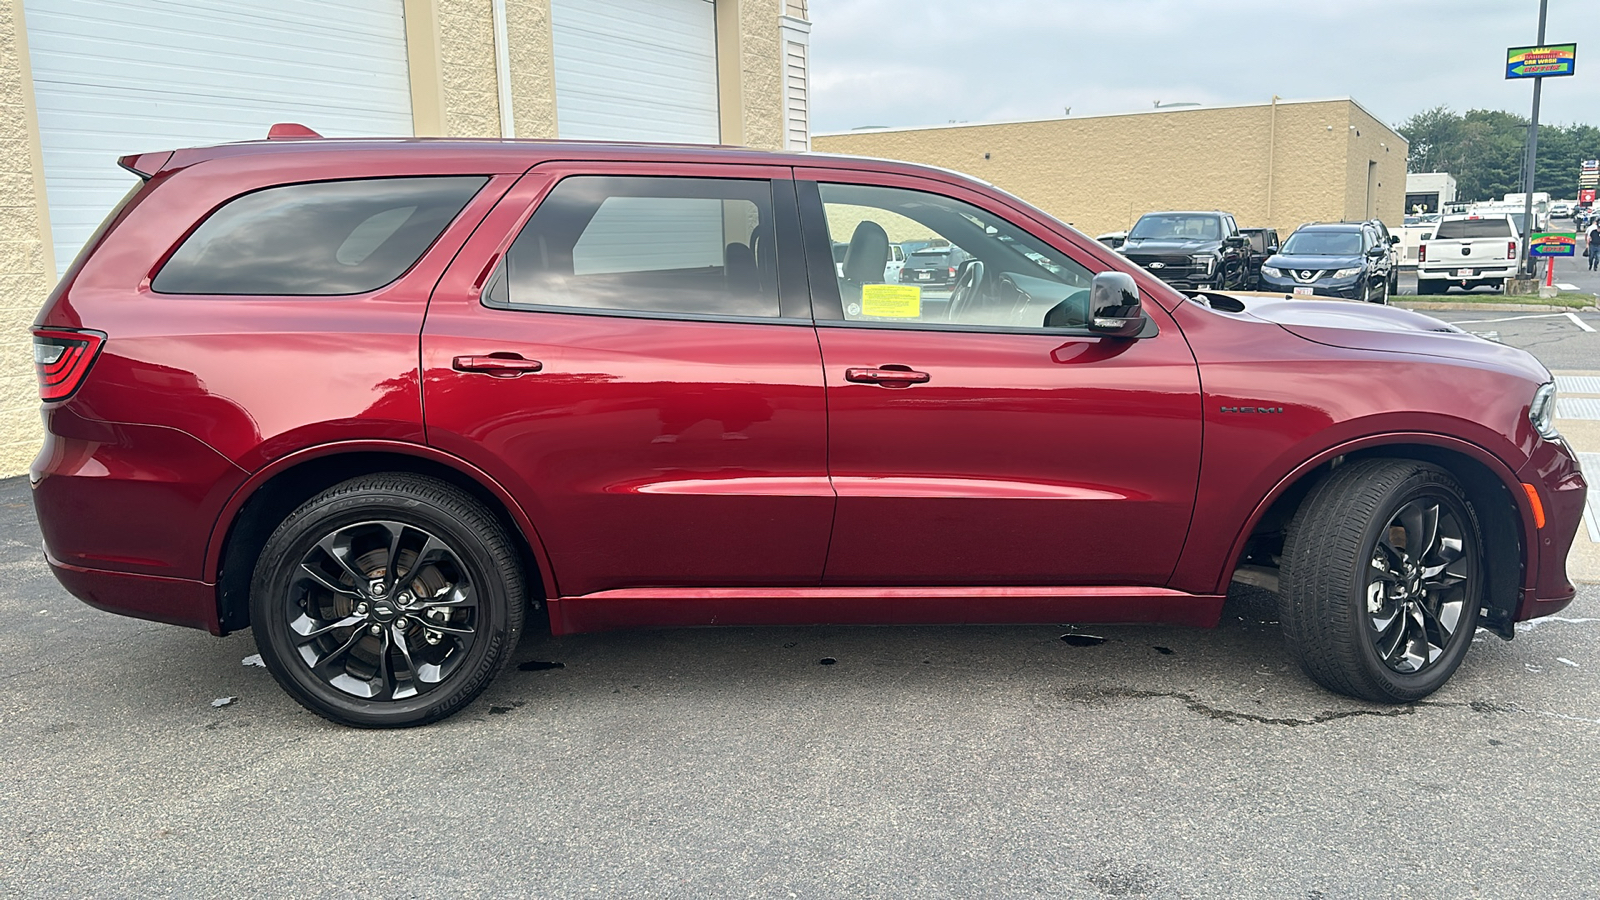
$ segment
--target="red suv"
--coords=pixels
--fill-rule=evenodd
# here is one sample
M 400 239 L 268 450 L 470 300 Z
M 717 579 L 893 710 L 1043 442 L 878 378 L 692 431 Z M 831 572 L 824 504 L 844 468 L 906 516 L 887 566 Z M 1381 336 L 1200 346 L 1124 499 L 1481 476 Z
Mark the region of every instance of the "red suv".
M 1569 449 L 1552 428 L 1552 378 L 1533 357 L 1406 311 L 1341 303 L 1178 293 L 1062 223 L 994 187 L 944 171 L 885 161 L 709 148 L 451 140 L 335 141 L 308 137 L 131 156 L 123 164 L 143 178 L 74 262 L 39 314 L 33 335 L 48 437 L 31 475 L 49 563 L 68 590 L 97 608 L 222 633 L 251 626 L 268 668 L 311 711 L 356 726 L 394 726 L 436 721 L 469 703 L 508 661 L 530 610 L 557 635 L 637 626 L 1098 621 L 1215 624 L 1232 578 L 1277 587 L 1290 651 L 1323 686 L 1374 701 L 1415 701 L 1449 678 L 1480 625 L 1510 639 L 1515 621 L 1557 612 L 1575 596 L 1563 568 L 1587 489 Z M 969 255 L 951 292 L 884 281 L 890 242 L 944 241 Z

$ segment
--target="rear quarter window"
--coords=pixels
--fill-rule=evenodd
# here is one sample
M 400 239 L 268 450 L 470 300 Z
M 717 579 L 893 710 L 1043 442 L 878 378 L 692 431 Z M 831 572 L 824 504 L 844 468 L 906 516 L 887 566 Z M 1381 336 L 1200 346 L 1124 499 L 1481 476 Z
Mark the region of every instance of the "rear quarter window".
M 211 214 L 181 245 L 151 282 L 154 291 L 171 294 L 326 296 L 362 293 L 390 284 L 414 264 L 487 181 L 487 177 L 460 176 L 368 179 L 294 184 L 264 189 L 234 198 Z

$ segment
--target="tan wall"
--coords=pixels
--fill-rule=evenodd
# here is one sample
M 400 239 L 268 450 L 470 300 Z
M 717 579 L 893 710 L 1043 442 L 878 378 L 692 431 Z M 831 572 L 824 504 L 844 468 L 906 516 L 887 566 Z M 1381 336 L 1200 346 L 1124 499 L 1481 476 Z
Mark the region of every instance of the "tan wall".
M 42 434 L 29 328 L 54 280 L 54 265 L 50 249 L 42 167 L 26 46 L 21 0 L 0 0 L 0 127 L 0 478 L 24 473 L 38 449 Z
M 506 13 L 513 116 L 516 136 L 530 138 L 554 138 L 558 136 L 552 41 L 550 0 L 508 0 Z
M 1091 234 L 1127 229 L 1143 212 L 1164 209 L 1220 209 L 1234 213 L 1241 225 L 1271 226 L 1286 232 L 1305 222 L 1344 219 L 1355 189 L 1358 206 L 1365 198 L 1365 157 L 1361 161 L 1361 184 L 1350 185 L 1351 156 L 1386 143 L 1399 174 L 1391 177 L 1381 156 L 1384 214 L 1396 213 L 1403 204 L 1405 142 L 1346 100 L 1159 112 L 1018 123 L 813 136 L 814 150 L 898 159 L 947 167 L 990 181 Z M 1363 135 L 1358 146 L 1350 128 L 1359 113 Z
M 1355 104 L 1349 104 L 1347 179 L 1345 219 L 1381 218 L 1390 228 L 1398 228 L 1403 224 L 1406 168 L 1408 145 L 1403 139 Z M 1370 205 L 1368 195 L 1368 166 L 1372 168 Z
M 777 0 L 731 0 L 737 3 L 740 34 L 740 67 L 741 89 L 739 95 L 742 135 L 734 142 L 725 133 L 722 141 L 760 149 L 781 149 L 784 143 L 783 94 L 783 51 L 780 27 L 780 15 L 786 8 Z M 730 0 L 718 0 L 719 5 Z

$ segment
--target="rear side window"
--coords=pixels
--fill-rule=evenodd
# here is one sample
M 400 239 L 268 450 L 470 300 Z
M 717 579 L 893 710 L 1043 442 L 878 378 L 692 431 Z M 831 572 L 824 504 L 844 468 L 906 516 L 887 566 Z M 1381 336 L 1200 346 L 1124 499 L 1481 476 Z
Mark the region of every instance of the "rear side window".
M 779 317 L 776 253 L 770 181 L 757 180 L 655 177 L 575 176 L 561 181 L 539 206 L 509 250 L 505 264 L 484 291 L 483 300 L 489 306 L 641 312 L 677 316 Z
M 471 177 L 390 178 L 305 183 L 269 188 L 235 198 L 214 212 L 184 241 L 151 283 L 156 292 L 174 294 L 274 295 L 315 296 L 363 293 L 388 285 L 411 267 L 488 179 Z
M 1511 223 L 1504 219 L 1481 219 L 1477 220 L 1459 220 L 1440 222 L 1434 235 L 1436 239 L 1450 239 L 1508 237 L 1512 236 Z

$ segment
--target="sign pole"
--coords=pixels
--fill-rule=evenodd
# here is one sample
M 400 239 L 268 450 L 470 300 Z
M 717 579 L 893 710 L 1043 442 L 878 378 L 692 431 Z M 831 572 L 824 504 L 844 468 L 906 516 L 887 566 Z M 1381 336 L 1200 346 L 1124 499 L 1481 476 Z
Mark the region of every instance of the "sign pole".
M 1543 77 L 1535 77 L 1534 82 L 1531 117 L 1527 141 L 1524 182 L 1525 203 L 1522 259 L 1519 268 L 1526 275 L 1533 274 L 1530 252 L 1531 238 L 1534 231 L 1532 217 L 1540 103 Z M 1537 44 L 1544 47 L 1545 40 L 1548 0 L 1540 0 Z
M 1546 270 L 1545 287 L 1551 287 L 1554 285 L 1553 278 L 1554 257 L 1546 257 Z

